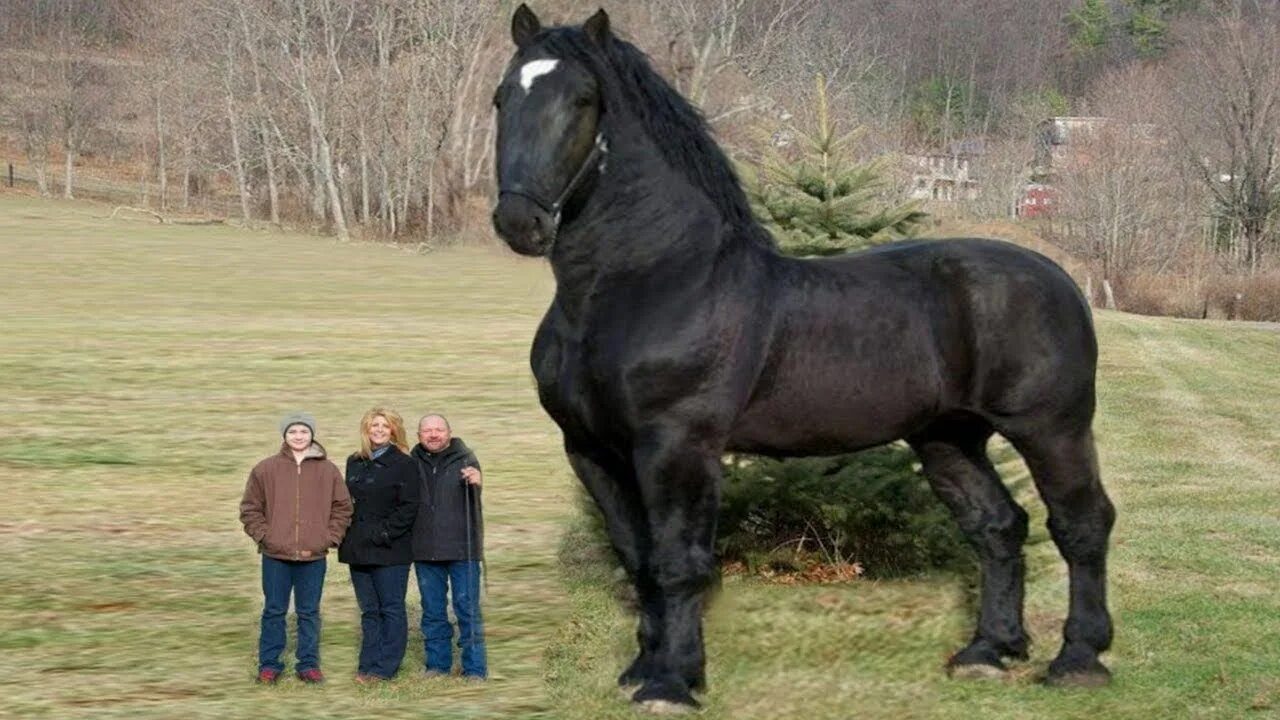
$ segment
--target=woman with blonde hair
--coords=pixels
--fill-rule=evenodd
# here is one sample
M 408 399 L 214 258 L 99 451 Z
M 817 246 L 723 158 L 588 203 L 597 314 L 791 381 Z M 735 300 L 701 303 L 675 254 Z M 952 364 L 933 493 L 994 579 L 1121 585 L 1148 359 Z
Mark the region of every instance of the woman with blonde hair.
M 362 637 L 356 681 L 363 684 L 391 679 L 399 669 L 406 649 L 408 628 L 405 601 L 409 568 L 413 559 L 411 539 L 419 501 L 419 485 L 414 463 L 410 457 L 402 417 L 393 410 L 376 407 L 363 414 L 360 424 L 360 449 L 349 457 L 346 464 L 346 486 L 355 503 L 354 518 L 339 549 L 338 560 L 349 565 L 356 597 L 360 608 Z

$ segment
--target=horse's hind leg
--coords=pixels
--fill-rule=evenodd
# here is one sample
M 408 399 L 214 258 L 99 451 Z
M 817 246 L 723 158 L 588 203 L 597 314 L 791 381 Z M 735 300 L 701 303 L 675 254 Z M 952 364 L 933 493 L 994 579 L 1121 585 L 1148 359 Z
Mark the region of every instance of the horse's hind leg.
M 1112 624 L 1106 605 L 1106 558 L 1109 534 L 1115 519 L 1115 511 L 1101 485 L 1092 432 L 1086 429 L 1054 436 L 1010 438 L 1026 460 L 1038 489 L 1049 510 L 1048 529 L 1068 565 L 1070 593 L 1069 613 L 1064 628 L 1064 645 L 1049 668 L 1047 682 L 1052 685 L 1099 685 L 1108 682 L 1111 673 L 1098 661 L 1098 654 L 1109 648 L 1112 638 Z
M 922 462 L 924 471 L 935 492 L 950 509 L 962 530 L 979 555 L 982 571 L 981 607 L 975 634 L 970 643 L 951 658 L 947 666 L 951 675 L 967 677 L 998 676 L 1004 669 L 1002 657 L 1026 658 L 1028 642 L 1022 621 L 1025 571 L 1022 548 L 1027 536 L 1027 514 L 1012 498 L 985 453 L 991 430 L 975 420 L 971 422 L 958 421 L 938 425 L 909 440 Z

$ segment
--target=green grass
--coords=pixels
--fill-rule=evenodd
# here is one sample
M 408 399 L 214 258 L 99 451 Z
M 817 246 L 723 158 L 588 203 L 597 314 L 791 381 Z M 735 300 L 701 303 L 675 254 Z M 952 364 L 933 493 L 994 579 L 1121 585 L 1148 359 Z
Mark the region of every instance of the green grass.
M 538 407 L 526 361 L 529 339 L 553 288 L 543 265 L 479 248 L 421 255 L 373 244 L 343 245 L 321 238 L 104 220 L 109 208 L 0 195 L 0 315 L 0 475 L 7 502 L 0 504 L 0 697 L 0 716 L 31 717 L 498 717 L 530 715 L 549 707 L 542 679 L 544 646 L 568 611 L 555 560 L 555 544 L 569 512 L 570 478 L 553 426 Z M 423 655 L 415 630 L 403 679 L 386 688 L 361 689 L 351 683 L 359 622 L 346 568 L 331 559 L 324 597 L 323 663 L 332 681 L 319 691 L 290 681 L 275 690 L 254 687 L 257 612 L 261 609 L 257 555 L 238 527 L 237 504 L 250 466 L 279 447 L 276 420 L 290 408 L 308 408 L 318 417 L 320 439 L 339 462 L 356 447 L 359 416 L 376 403 L 398 408 L 412 422 L 431 409 L 445 412 L 485 465 L 490 592 L 486 606 L 494 680 L 484 687 L 413 677 Z M 416 590 L 410 591 L 411 617 L 417 622 Z
M 173 227 L 106 218 L 104 207 L 0 196 L 0 489 L 0 698 L 0 717 L 44 718 L 555 717 L 588 719 L 634 717 L 611 684 L 632 651 L 633 623 L 615 600 L 608 565 L 590 560 L 575 531 L 575 494 L 554 427 L 538 408 L 526 361 L 529 340 L 553 288 L 545 265 L 493 249 L 459 249 L 419 255 L 384 246 L 226 228 Z M 1034 682 L 1057 648 L 1066 597 L 1065 575 L 1050 542 L 1029 545 L 1028 625 L 1036 641 L 1033 658 L 1002 684 L 949 682 L 941 664 L 971 631 L 974 596 L 968 581 L 950 577 L 794 588 L 731 577 L 707 617 L 710 680 L 706 718 L 1259 718 L 1280 716 L 1280 417 L 1280 332 L 1099 313 L 1102 359 L 1098 434 L 1105 480 L 1120 512 L 1112 553 L 1112 603 L 1117 623 L 1113 687 L 1096 691 L 1051 691 Z M 490 585 L 486 608 L 494 680 L 482 687 L 406 674 L 388 687 L 360 688 L 350 682 L 359 628 L 346 568 L 331 561 L 324 602 L 323 661 L 332 681 L 324 688 L 252 685 L 260 594 L 256 554 L 237 524 L 236 506 L 249 467 L 277 446 L 275 420 L 288 409 L 306 408 L 317 414 L 320 438 L 338 459 L 355 448 L 358 416 L 373 404 L 389 404 L 411 419 L 429 410 L 443 410 L 485 464 Z M 1044 508 L 1028 496 L 1036 539 L 1043 540 Z M 412 630 L 407 670 L 421 664 L 421 644 Z M 1001 466 L 1015 483 L 1026 473 L 1016 461 Z

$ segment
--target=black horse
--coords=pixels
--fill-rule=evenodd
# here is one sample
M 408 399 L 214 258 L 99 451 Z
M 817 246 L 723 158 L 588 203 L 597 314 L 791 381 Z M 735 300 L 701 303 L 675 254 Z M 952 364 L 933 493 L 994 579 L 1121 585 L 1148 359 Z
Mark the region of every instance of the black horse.
M 982 606 L 972 641 L 949 660 L 954 674 L 998 674 L 1004 657 L 1027 658 L 1028 639 L 1022 623 L 1026 514 L 1007 491 L 986 453 L 987 440 L 998 431 L 1023 455 L 1049 511 L 1049 531 L 1070 568 L 1070 603 L 1062 649 L 1047 671 L 1052 684 L 1097 684 L 1109 678 L 1097 655 L 1111 643 L 1112 627 L 1105 601 L 1105 555 L 1115 512 L 1101 486 L 1092 435 L 1097 347 L 1087 304 L 1066 272 L 1041 255 L 1002 242 L 970 239 L 904 243 L 830 259 L 800 260 L 783 257 L 753 216 L 730 163 L 715 144 L 698 112 L 654 72 L 643 53 L 612 34 L 603 10 L 579 27 L 545 28 L 523 4 L 511 21 L 516 52 L 496 92 L 498 201 L 492 218 L 497 232 L 520 254 L 549 257 L 558 289 L 533 342 L 531 361 L 542 405 L 562 429 L 569 462 L 603 512 L 612 544 L 635 585 L 640 607 L 639 654 L 618 682 L 639 687 L 632 699 L 653 706 L 696 705 L 692 692 L 704 689 L 703 596 L 717 569 L 713 551 L 722 453 L 738 451 L 780 456 L 842 453 L 904 438 L 919 455 L 932 485 L 978 551 L 982 565 Z

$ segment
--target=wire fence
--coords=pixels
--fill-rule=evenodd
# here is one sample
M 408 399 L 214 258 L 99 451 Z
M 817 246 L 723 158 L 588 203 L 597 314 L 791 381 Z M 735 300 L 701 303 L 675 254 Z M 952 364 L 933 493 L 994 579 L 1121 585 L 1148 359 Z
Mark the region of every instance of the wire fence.
M 132 183 L 120 182 L 118 178 L 107 178 L 90 170 L 76 168 L 72 178 L 72 195 L 78 199 L 88 199 L 112 204 L 159 210 L 162 206 L 159 184 L 148 180 Z M 220 219 L 239 218 L 242 214 L 238 199 L 204 194 L 191 194 L 184 208 L 180 181 L 169 184 L 164 210 L 169 213 L 199 215 Z M 0 182 L 4 187 L 36 192 L 40 191 L 37 175 L 27 164 L 14 161 L 5 161 L 0 167 Z M 60 197 L 64 194 L 63 165 L 50 166 L 46 176 L 46 191 L 49 196 Z

